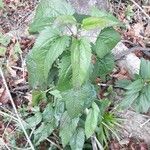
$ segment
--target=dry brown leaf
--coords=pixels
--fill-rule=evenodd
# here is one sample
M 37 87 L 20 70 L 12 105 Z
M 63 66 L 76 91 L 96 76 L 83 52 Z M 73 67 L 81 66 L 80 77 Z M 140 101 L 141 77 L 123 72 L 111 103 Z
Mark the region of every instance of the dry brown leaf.
M 134 32 L 135 36 L 143 38 L 142 33 L 144 36 L 144 27 L 143 23 L 136 23 L 133 27 Z
M 25 79 L 22 78 L 22 79 L 15 80 L 14 83 L 16 85 L 20 84 L 21 83 L 25 83 Z
M 10 74 L 12 77 L 16 77 L 16 71 L 12 69 L 9 62 L 7 60 L 7 65 L 6 66 L 7 70 Z
M 145 36 L 150 37 L 150 23 L 149 23 L 146 28 L 145 31 Z
M 5 104 L 9 101 L 9 97 L 7 92 L 6 89 L 3 89 L 3 91 L 0 97 L 0 102 L 1 104 Z

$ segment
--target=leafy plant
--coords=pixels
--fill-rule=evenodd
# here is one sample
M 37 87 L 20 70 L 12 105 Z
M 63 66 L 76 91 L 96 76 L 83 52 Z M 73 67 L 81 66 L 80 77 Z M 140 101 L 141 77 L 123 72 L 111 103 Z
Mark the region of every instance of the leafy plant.
M 100 102 L 97 102 L 100 109 L 100 113 L 102 117 L 101 117 L 99 121 L 98 126 L 96 133 L 99 140 L 106 148 L 108 145 L 108 141 L 111 140 L 112 137 L 116 138 L 119 142 L 118 128 L 120 128 L 121 127 L 119 123 L 120 123 L 121 119 L 115 116 L 116 115 L 112 113 L 114 112 L 110 112 L 107 110 L 111 103 L 108 99 L 104 99 Z
M 127 90 L 125 94 L 125 97 L 121 104 L 121 107 L 124 108 L 132 107 L 136 109 L 137 112 L 141 112 L 145 113 L 148 112 L 148 111 L 150 107 L 150 98 L 149 100 L 150 94 L 150 62 L 148 60 L 142 59 L 141 61 L 140 72 L 139 76 L 137 76 L 133 82 L 124 88 Z
M 114 65 L 114 61 L 111 54 L 111 51 L 120 40 L 120 35 L 113 28 L 113 26 L 120 26 L 121 24 L 113 15 L 95 8 L 93 8 L 89 16 L 75 13 L 75 12 L 71 5 L 64 0 L 41 0 L 37 8 L 35 17 L 30 27 L 29 31 L 33 33 L 39 33 L 35 43 L 32 49 L 27 56 L 27 65 L 29 76 L 29 83 L 33 90 L 33 105 L 38 105 L 43 98 L 48 103 L 44 111 L 40 111 L 32 114 L 31 118 L 27 118 L 26 123 L 29 130 L 34 127 L 35 131 L 33 137 L 35 145 L 39 145 L 41 141 L 51 137 L 54 132 L 60 137 L 63 148 L 76 149 L 80 150 L 84 148 L 84 143 L 96 132 L 97 128 L 102 128 L 99 126 L 102 119 L 101 109 L 96 102 L 97 101 L 96 91 L 91 79 L 93 75 L 106 77 L 105 76 L 112 71 Z M 86 36 L 82 36 L 82 31 L 95 29 L 97 28 L 101 30 L 95 43 L 91 43 Z M 115 122 L 111 117 L 110 123 Z M 94 57 L 95 61 L 92 61 L 92 57 Z

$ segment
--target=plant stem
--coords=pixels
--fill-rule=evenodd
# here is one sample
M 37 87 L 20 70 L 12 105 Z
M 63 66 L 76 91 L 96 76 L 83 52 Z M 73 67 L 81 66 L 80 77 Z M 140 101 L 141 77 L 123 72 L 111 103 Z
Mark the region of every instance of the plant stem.
M 27 138 L 27 142 L 28 141 L 30 146 L 32 150 L 35 150 L 33 145 L 24 127 L 20 117 L 19 115 L 16 107 L 12 97 L 11 95 L 8 87 L 3 73 L 2 68 L 0 68 L 0 74 L 1 76 L 5 87 L 8 95 L 10 99 L 12 106 L 15 112 L 16 116 L 18 119 L 18 121 L 23 131 L 25 136 Z
M 142 7 L 138 5 L 134 0 L 130 0 L 133 4 L 137 6 L 148 19 L 150 20 L 150 16 L 141 8 Z

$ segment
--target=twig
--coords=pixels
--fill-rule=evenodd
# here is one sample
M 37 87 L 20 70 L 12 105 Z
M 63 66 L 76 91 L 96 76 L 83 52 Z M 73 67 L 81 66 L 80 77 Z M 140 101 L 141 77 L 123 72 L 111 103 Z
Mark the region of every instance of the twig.
M 94 137 L 91 137 L 92 146 L 93 150 L 98 150 L 97 147 L 96 141 L 95 141 Z
M 24 127 L 20 117 L 17 110 L 12 97 L 11 95 L 8 87 L 3 73 L 2 68 L 0 68 L 0 74 L 1 76 L 5 87 L 9 97 L 13 108 L 15 112 L 16 116 L 18 119 L 18 121 L 23 131 L 25 136 L 27 138 L 27 142 L 28 141 L 30 146 L 32 150 L 35 150 L 33 145 Z
M 114 133 L 116 132 L 112 130 L 108 125 L 103 122 L 101 123 L 114 134 L 118 141 L 120 141 L 120 139 L 116 133 Z
M 13 119 L 14 119 L 14 121 L 18 123 L 18 119 L 13 116 L 10 115 L 4 112 L 0 111 L 0 115 L 9 117 Z
M 150 51 L 150 48 L 137 47 L 132 47 L 134 48 L 130 48 L 131 53 L 132 52 L 136 50 L 145 51 Z
M 29 138 L 31 138 L 35 130 L 35 127 L 34 127 L 31 132 L 29 136 Z M 28 141 L 25 146 L 25 149 L 28 145 Z
M 137 4 L 134 0 L 130 0 L 133 4 L 137 6 L 148 19 L 150 20 L 150 16 L 141 8 L 142 7 L 138 5 L 140 4 Z
M 0 143 L 1 143 L 9 150 L 11 150 L 7 145 L 1 137 L 0 139 Z
M 45 139 L 53 145 L 56 146 L 59 150 L 63 150 L 61 147 L 49 139 L 47 138 Z
M 99 149 L 100 150 L 104 150 L 103 146 L 101 144 L 98 140 L 96 136 L 94 135 L 93 137 Z
M 141 128 L 149 122 L 150 122 L 150 119 L 148 119 L 148 120 L 144 122 L 144 123 L 140 125 Z
M 3 139 L 5 135 L 5 133 L 12 120 L 12 117 L 11 117 L 4 130 L 2 136 Z

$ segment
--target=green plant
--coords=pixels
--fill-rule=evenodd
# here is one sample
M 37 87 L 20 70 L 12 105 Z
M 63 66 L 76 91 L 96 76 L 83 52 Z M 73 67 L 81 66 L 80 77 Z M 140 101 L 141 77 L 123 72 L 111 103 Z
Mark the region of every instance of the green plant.
M 0 32 L 0 56 L 5 56 L 6 48 L 10 42 L 10 38 L 8 36 L 4 35 Z
M 4 1 L 0 0 L 0 8 L 1 10 L 4 6 L 3 2 Z
M 122 101 L 120 106 L 123 108 L 127 108 L 131 107 L 135 108 L 137 112 L 141 112 L 145 113 L 148 112 L 148 111 L 150 107 L 150 75 L 150 62 L 148 60 L 142 59 L 141 62 L 140 71 L 139 75 L 135 77 L 135 80 L 131 83 L 128 84 L 130 85 L 123 87 L 128 91 L 126 91 L 124 100 Z
M 31 118 L 27 118 L 27 129 L 35 127 L 35 131 L 33 135 L 33 140 L 35 145 L 38 145 L 44 140 L 54 133 L 60 136 L 63 148 L 70 148 L 74 150 L 79 149 L 77 150 L 83 149 L 85 141 L 87 141 L 96 131 L 100 124 L 99 120 L 102 116 L 100 108 L 96 102 L 97 100 L 95 85 L 92 84 L 93 82 L 92 78 L 98 76 L 103 78 L 113 70 L 114 62 L 111 53 L 111 51 L 120 40 L 120 35 L 113 28 L 113 26 L 120 26 L 121 24 L 114 16 L 104 11 L 100 11 L 97 7 L 92 9 L 89 16 L 75 13 L 75 12 L 71 5 L 64 0 L 42 0 L 39 4 L 37 8 L 35 17 L 30 27 L 29 31 L 33 33 L 39 33 L 35 43 L 27 58 L 27 66 L 29 74 L 29 83 L 33 90 L 32 94 L 33 96 L 33 105 L 38 105 L 42 99 L 48 103 L 44 111 L 39 111 L 33 114 Z M 93 29 L 99 29 L 103 30 L 99 34 L 95 43 L 91 43 L 86 36 L 82 36 L 82 31 L 91 30 Z M 111 119 L 110 122 L 112 122 L 113 117 L 103 117 L 107 120 Z M 102 67 L 101 71 L 99 67 Z

